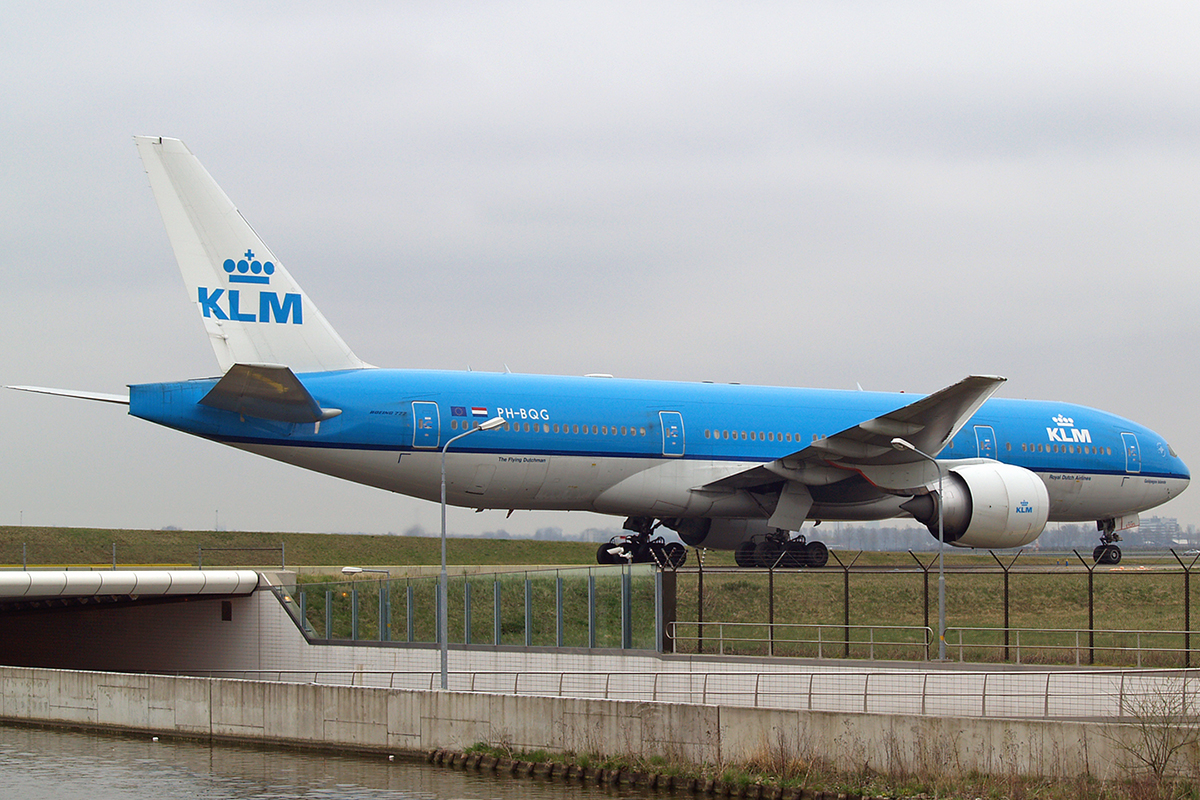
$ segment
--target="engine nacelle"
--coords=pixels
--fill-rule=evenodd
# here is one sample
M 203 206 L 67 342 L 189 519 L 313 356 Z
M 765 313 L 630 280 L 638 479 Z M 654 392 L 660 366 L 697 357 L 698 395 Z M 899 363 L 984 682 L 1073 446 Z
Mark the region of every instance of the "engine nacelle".
M 662 520 L 665 526 L 675 531 L 686 544 L 693 547 L 704 547 L 714 549 L 735 550 L 744 542 L 755 536 L 763 535 L 775 531 L 773 527 L 767 526 L 767 519 L 725 518 L 685 518 Z
M 1034 541 L 1043 530 L 1048 518 L 1049 500 L 1047 489 L 1039 477 L 1027 469 L 1003 463 L 983 463 L 958 466 L 947 470 L 943 483 L 943 540 L 956 546 L 986 548 L 1005 548 L 1018 547 Z M 938 535 L 937 494 L 919 495 L 901 506 L 929 529 L 934 537 Z

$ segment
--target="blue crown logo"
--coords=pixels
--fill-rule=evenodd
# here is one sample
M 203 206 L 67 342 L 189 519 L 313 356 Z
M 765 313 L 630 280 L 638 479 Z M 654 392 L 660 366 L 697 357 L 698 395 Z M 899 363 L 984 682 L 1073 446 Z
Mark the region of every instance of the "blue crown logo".
M 248 248 L 242 260 L 225 259 L 223 266 L 225 272 L 229 274 L 229 283 L 269 284 L 271 275 L 275 272 L 275 266 L 271 261 L 263 262 L 254 259 L 254 253 Z

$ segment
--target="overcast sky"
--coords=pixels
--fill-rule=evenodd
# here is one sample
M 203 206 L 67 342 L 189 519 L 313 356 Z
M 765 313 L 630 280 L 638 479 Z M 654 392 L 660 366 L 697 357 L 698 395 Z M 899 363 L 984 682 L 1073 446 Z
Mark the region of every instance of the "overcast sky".
M 1193 469 L 1200 467 L 1197 289 L 1200 278 L 1200 4 L 778 2 L 746 3 L 321 3 L 25 3 L 8 7 L 0 31 L 3 182 L 0 382 L 123 393 L 125 384 L 213 376 L 218 367 L 180 277 L 131 136 L 181 137 L 360 357 L 379 366 L 537 372 L 930 392 L 975 372 L 1009 377 L 1000 395 L 1081 402 L 1132 418 L 1162 433 Z M 263 530 L 398 532 L 438 528 L 438 506 L 319 476 L 132 419 L 118 406 L 0 391 L 0 524 L 212 528 Z M 453 513 L 452 533 L 619 525 L 580 513 Z M 1200 524 L 1200 488 L 1155 512 Z

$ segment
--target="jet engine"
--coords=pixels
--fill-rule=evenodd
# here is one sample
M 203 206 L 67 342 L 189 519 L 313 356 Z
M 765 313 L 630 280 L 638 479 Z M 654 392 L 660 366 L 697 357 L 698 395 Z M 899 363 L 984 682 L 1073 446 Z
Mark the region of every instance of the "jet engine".
M 944 474 L 942 505 L 945 514 L 942 521 L 944 540 L 957 546 L 984 548 L 1008 548 L 1022 546 L 1035 540 L 1043 530 L 1048 518 L 1049 500 L 1047 489 L 1039 477 L 1029 470 L 1013 465 L 993 462 L 952 467 Z M 917 496 L 900 506 L 929 529 L 934 536 L 938 536 L 938 496 L 936 492 Z

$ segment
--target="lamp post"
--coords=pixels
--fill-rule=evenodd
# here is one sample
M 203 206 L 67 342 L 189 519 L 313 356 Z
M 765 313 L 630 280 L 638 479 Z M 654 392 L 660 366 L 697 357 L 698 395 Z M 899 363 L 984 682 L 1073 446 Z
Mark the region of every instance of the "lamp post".
M 374 568 L 365 568 L 353 566 L 346 566 L 341 569 L 342 574 L 349 576 L 353 576 L 364 572 L 377 573 L 381 573 L 390 576 L 390 571 L 386 569 Z
M 898 437 L 891 440 L 892 447 L 898 450 L 909 451 L 931 462 L 938 471 L 938 486 L 937 509 L 939 550 L 938 561 L 938 636 L 939 640 L 938 661 L 946 661 L 946 646 L 945 635 L 946 631 L 945 608 L 944 538 L 943 501 L 943 469 L 939 462 L 932 456 L 922 451 L 906 440 Z
M 471 428 L 447 440 L 441 451 L 441 565 L 439 585 L 438 634 L 440 643 L 441 690 L 448 690 L 448 580 L 447 575 L 446 478 L 446 454 L 449 447 L 453 442 L 478 431 L 489 431 L 502 426 L 505 422 L 504 417 L 493 417 L 483 422 L 477 427 Z

